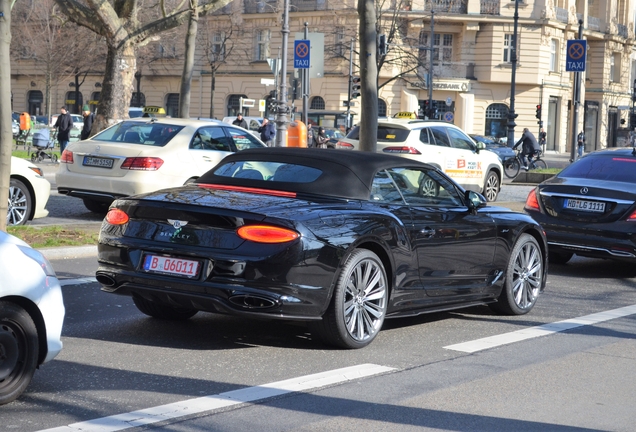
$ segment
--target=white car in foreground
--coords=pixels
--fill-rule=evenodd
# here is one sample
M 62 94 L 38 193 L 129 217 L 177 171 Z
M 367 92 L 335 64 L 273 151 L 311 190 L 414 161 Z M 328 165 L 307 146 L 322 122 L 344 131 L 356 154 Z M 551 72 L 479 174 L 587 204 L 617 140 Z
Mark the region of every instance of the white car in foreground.
M 45 217 L 49 214 L 45 207 L 50 195 L 51 186 L 48 180 L 45 179 L 41 169 L 29 161 L 20 158 L 12 157 L 11 162 L 10 185 L 8 203 L 7 225 L 22 225 L 33 219 Z
M 70 143 L 61 156 L 56 178 L 58 191 L 62 194 L 81 198 L 89 211 L 105 214 L 112 201 L 118 198 L 183 185 L 195 180 L 213 167 L 228 155 L 244 149 L 266 147 L 263 143 L 244 129 L 215 120 L 206 121 L 170 118 L 138 118 L 121 121 L 87 140 Z
M 500 190 L 503 173 L 503 167 L 497 155 L 485 149 L 485 145 L 476 143 L 458 127 L 452 124 L 440 121 L 389 119 L 378 122 L 377 151 L 412 159 L 434 165 L 466 189 L 482 193 L 488 201 L 495 201 Z M 355 126 L 345 138 L 340 138 L 335 148 L 359 150 L 359 126 Z
M 0 316 L 0 405 L 8 403 L 19 397 L 27 387 L 37 367 L 55 358 L 62 348 L 61 334 L 65 310 L 60 284 L 50 263 L 42 254 L 21 240 L 0 230 Z

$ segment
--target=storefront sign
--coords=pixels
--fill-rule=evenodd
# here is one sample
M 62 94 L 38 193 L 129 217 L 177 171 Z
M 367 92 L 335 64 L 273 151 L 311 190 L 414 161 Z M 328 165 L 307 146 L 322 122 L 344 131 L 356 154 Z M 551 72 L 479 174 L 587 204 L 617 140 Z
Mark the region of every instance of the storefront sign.
M 470 85 L 468 82 L 454 81 L 433 81 L 433 90 L 441 90 L 461 92 L 466 92 L 470 91 Z M 427 82 L 407 82 L 407 88 L 416 89 L 427 89 Z

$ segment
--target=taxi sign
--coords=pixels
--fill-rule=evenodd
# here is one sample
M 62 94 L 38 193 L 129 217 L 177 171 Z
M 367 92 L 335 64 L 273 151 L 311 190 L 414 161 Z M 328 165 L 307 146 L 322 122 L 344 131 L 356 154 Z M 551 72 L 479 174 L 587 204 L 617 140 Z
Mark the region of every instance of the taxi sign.
M 166 111 L 163 107 L 155 106 L 147 106 L 143 108 L 143 113 L 145 114 L 166 115 Z
M 394 118 L 412 119 L 416 119 L 416 115 L 412 112 L 399 112 L 394 115 Z

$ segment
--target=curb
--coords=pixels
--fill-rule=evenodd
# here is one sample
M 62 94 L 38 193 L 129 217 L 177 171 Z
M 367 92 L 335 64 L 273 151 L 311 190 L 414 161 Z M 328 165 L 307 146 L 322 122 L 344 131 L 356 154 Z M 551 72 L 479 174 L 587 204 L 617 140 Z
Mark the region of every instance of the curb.
M 54 260 L 74 258 L 97 257 L 97 246 L 91 246 L 61 247 L 63 248 L 49 248 L 37 249 L 49 260 Z

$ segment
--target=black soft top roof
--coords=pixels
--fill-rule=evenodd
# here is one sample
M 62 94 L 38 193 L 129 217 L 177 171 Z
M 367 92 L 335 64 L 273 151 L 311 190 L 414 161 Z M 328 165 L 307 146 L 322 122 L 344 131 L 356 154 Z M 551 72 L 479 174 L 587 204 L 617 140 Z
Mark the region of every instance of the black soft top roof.
M 217 166 L 206 173 L 198 179 L 197 183 L 245 186 L 343 198 L 365 200 L 369 198 L 374 175 L 380 170 L 397 167 L 416 167 L 434 170 L 432 166 L 409 159 L 379 153 L 329 149 L 289 148 L 276 148 L 248 149 L 230 155 L 223 159 Z M 229 162 L 239 162 L 241 161 L 251 161 L 285 163 L 306 166 L 318 169 L 323 173 L 314 181 L 309 183 L 287 182 L 275 182 L 263 180 L 245 179 L 213 175 L 216 168 Z

